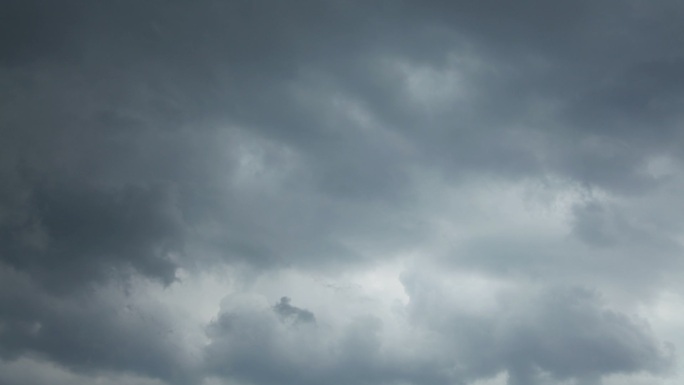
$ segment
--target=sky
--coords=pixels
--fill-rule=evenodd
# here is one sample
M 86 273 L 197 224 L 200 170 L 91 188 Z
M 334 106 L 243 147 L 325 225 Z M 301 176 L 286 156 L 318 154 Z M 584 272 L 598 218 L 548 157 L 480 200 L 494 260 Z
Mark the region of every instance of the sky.
M 0 10 L 0 383 L 10 385 L 641 385 L 672 385 L 684 382 L 684 282 L 684 4 L 678 0 L 504 1 L 482 0 L 297 0 L 293 1 L 221 0 L 2 0 Z

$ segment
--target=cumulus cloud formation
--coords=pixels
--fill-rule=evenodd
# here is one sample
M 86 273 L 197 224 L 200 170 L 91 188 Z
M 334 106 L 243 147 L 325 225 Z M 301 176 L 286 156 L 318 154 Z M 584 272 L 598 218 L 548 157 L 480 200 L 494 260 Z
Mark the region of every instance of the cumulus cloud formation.
M 642 371 L 661 373 L 669 370 L 673 356 L 672 346 L 659 342 L 643 320 L 606 308 L 596 293 L 581 288 L 547 287 L 533 289 L 512 287 L 494 289 L 495 305 L 485 308 L 468 306 L 450 292 L 459 288 L 441 283 L 433 277 L 413 276 L 405 278 L 406 286 L 411 298 L 408 308 L 410 317 L 417 323 L 440 333 L 444 339 L 439 346 L 451 357 L 456 357 L 455 366 L 461 368 L 464 377 L 479 378 L 507 371 L 509 384 L 534 384 L 573 379 L 582 383 L 598 383 L 601 376 L 613 373 L 634 373 Z M 486 292 L 486 286 L 479 289 Z
M 89 1 L 6 0 L 0 4 L 0 362 L 0 383 L 23 385 L 42 383 L 193 384 L 434 384 L 483 385 L 680 383 L 683 377 L 677 351 L 684 344 L 681 272 L 684 116 L 684 6 L 675 1 L 394 1 Z

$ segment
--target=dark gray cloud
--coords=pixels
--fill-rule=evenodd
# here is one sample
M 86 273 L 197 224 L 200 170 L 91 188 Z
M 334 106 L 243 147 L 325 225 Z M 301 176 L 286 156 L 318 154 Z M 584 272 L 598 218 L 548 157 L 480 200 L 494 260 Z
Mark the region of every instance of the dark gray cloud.
M 10 265 L 35 275 L 39 281 L 54 290 L 68 289 L 83 282 L 95 282 L 118 277 L 119 273 L 135 270 L 158 279 L 167 284 L 174 280 L 175 265 L 168 256 L 174 252 L 181 252 L 180 238 L 182 234 L 180 220 L 174 217 L 172 198 L 161 188 L 142 189 L 133 187 L 115 191 L 102 191 L 86 189 L 72 190 L 72 186 L 51 188 L 40 186 L 31 191 L 27 204 L 30 209 L 23 218 L 17 218 L 16 222 L 7 224 L 2 229 L 3 260 Z
M 163 306 L 104 288 L 93 291 L 82 292 L 68 297 L 54 295 L 44 290 L 27 275 L 4 267 L 1 272 L 2 286 L 0 301 L 0 358 L 11 361 L 23 357 L 37 357 L 62 366 L 78 373 L 91 374 L 124 372 L 137 374 L 143 377 L 159 378 L 172 383 L 193 383 L 193 357 L 184 345 L 183 331 L 177 330 L 168 318 L 170 313 Z
M 282 297 L 278 303 L 273 307 L 274 311 L 284 320 L 292 320 L 296 323 L 300 323 L 315 322 L 315 317 L 313 313 L 305 309 L 301 309 L 297 307 L 290 305 L 291 299 L 287 297 Z
M 658 337 L 627 312 L 650 307 L 662 291 L 677 291 L 683 208 L 676 194 L 681 188 L 684 7 L 676 1 L 577 1 L 558 4 L 535 0 L 506 3 L 490 1 L 269 2 L 265 1 L 18 1 L 0 4 L 0 269 L 4 278 L 0 318 L 0 351 L 4 360 L 40 359 L 91 378 L 127 373 L 171 383 L 188 383 L 215 376 L 257 383 L 319 383 L 331 377 L 347 383 L 467 383 L 507 371 L 510 384 L 570 379 L 592 383 L 612 373 L 663 372 L 672 358 L 660 349 Z M 227 291 L 250 292 L 261 275 L 287 270 L 328 277 L 363 275 L 403 259 L 450 273 L 536 283 L 540 292 L 521 292 L 507 304 L 478 317 L 465 317 L 439 296 L 426 305 L 415 280 L 404 284 L 410 303 L 385 318 L 377 308 L 353 318 L 340 308 L 322 316 L 313 306 L 295 307 L 286 296 L 274 305 L 255 300 L 234 308 L 229 298 L 215 320 L 197 318 L 195 328 L 207 326 L 205 362 L 191 364 L 170 338 L 153 330 L 181 324 L 189 312 L 180 296 L 174 306 L 141 310 L 146 315 L 161 313 L 158 327 L 115 312 L 131 297 L 152 291 L 151 286 L 133 286 L 138 279 L 171 290 L 191 290 L 183 278 L 238 271 Z M 389 352 L 403 332 L 420 353 Z M 608 296 L 605 305 L 592 293 L 555 288 L 562 286 L 597 288 Z M 397 335 L 389 318 L 412 324 Z
M 80 10 L 76 1 L 66 1 L 60 4 L 47 1 L 36 0 L 22 1 L 8 0 L 1 5 L 2 16 L 0 33 L 3 37 L 0 41 L 0 63 L 5 67 L 18 67 L 41 59 L 48 56 L 53 57 L 63 55 L 68 48 L 70 41 L 74 38 L 71 34 L 74 30 L 73 25 L 79 22 L 79 16 Z

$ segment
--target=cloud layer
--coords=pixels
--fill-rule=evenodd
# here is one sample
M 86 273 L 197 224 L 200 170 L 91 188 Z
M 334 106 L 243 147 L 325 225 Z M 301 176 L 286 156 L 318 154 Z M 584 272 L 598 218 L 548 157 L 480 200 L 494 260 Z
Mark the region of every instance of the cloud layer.
M 296 1 L 78 1 L 8 0 L 0 8 L 0 383 L 23 385 L 42 383 L 195 384 L 551 384 L 678 383 L 682 378 L 676 351 L 684 340 L 680 326 L 682 223 L 684 74 L 684 7 L 676 1 L 578 1 L 552 4 L 544 1 Z

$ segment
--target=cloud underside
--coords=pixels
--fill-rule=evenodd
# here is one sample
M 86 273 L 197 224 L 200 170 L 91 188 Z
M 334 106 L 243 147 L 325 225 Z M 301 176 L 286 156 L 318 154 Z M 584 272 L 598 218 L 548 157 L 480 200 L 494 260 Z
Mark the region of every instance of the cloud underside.
M 0 335 L 0 383 L 34 385 L 51 378 L 57 383 L 214 384 L 609 384 L 614 377 L 677 379 L 678 312 L 673 310 L 681 292 L 682 168 L 682 113 L 684 109 L 683 6 L 675 1 L 577 1 L 560 4 L 531 0 L 507 4 L 491 1 L 269 2 L 239 1 L 58 2 L 9 0 L 0 5 Z

